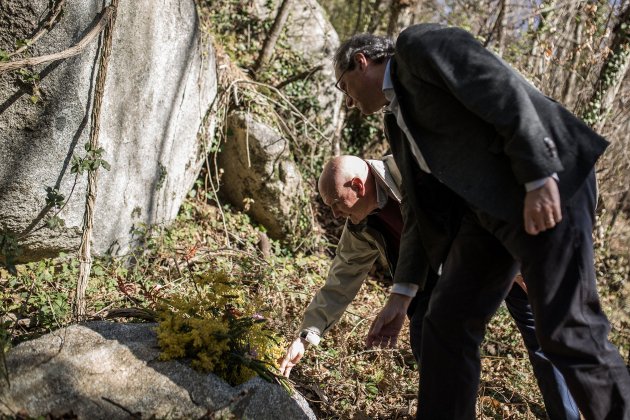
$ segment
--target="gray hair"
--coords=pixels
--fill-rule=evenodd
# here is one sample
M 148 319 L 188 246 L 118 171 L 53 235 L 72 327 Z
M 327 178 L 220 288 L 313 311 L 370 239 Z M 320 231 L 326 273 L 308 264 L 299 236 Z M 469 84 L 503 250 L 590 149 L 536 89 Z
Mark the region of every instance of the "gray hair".
M 378 63 L 381 63 L 394 54 L 394 44 L 392 40 L 388 38 L 367 33 L 361 33 L 353 36 L 342 43 L 337 50 L 334 57 L 334 65 L 337 70 L 342 71 L 352 70 L 354 66 L 353 56 L 358 53 L 362 53 L 368 58 Z

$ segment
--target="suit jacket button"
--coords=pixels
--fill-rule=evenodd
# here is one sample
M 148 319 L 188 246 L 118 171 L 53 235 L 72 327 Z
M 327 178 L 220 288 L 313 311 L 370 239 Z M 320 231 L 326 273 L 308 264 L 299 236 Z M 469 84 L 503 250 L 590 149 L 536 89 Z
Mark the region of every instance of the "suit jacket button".
M 543 140 L 547 148 L 547 150 L 549 154 L 552 158 L 556 158 L 558 157 L 557 148 L 554 141 L 552 139 L 548 137 L 544 137 Z

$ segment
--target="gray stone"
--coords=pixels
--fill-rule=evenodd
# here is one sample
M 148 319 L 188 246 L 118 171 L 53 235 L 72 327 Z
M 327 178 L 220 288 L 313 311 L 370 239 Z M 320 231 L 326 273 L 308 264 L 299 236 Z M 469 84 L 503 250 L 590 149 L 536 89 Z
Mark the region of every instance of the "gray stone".
M 301 237 L 300 220 L 310 219 L 312 215 L 308 213 L 302 191 L 309 188 L 308 184 L 302 182 L 300 173 L 290 153 L 288 140 L 265 122 L 256 120 L 243 114 L 234 114 L 228 120 L 228 132 L 232 134 L 223 145 L 219 160 L 223 172 L 221 187 L 222 194 L 239 209 L 248 208 L 248 214 L 267 229 L 269 236 L 275 239 L 288 239 Z M 291 49 L 300 53 L 311 67 L 321 64 L 323 69 L 311 76 L 311 90 L 319 105 L 306 115 L 309 120 L 319 126 L 326 135 L 332 135 L 337 125 L 341 103 L 340 94 L 333 86 L 336 81 L 331 59 L 339 43 L 337 34 L 325 15 L 323 8 L 314 0 L 294 0 L 285 28 L 286 43 Z M 249 5 L 251 12 L 260 19 L 274 19 L 281 1 L 254 0 Z M 253 199 L 252 204 L 244 205 L 245 199 Z
M 95 254 L 103 254 L 109 249 L 124 251 L 129 245 L 133 228 L 144 224 L 167 223 L 175 217 L 182 202 L 197 177 L 203 158 L 203 151 L 197 135 L 205 115 L 216 94 L 216 75 L 214 51 L 200 36 L 194 0 L 135 0 L 120 2 L 113 37 L 113 46 L 109 64 L 100 121 L 100 143 L 105 150 L 103 158 L 111 164 L 111 171 L 99 170 L 93 245 Z M 84 144 L 89 141 L 91 107 L 97 70 L 97 42 L 93 42 L 80 56 L 39 67 L 41 102 L 34 104 L 30 102 L 31 87 L 21 83 L 15 73 L 0 75 L 0 232 L 19 234 L 36 228 L 19 240 L 23 251 L 20 261 L 35 260 L 78 249 L 85 203 L 86 175 L 78 176 L 74 192 L 60 215 L 67 226 L 62 230 L 38 229 L 54 211 L 45 212 L 45 186 L 56 187 L 68 198 L 76 178 L 70 171 L 71 155 L 84 156 Z M 75 44 L 89 28 L 104 2 L 97 0 L 66 1 L 63 18 L 29 50 L 29 55 L 36 56 L 58 52 Z M 5 0 L 0 3 L 0 49 L 13 52 L 15 40 L 32 37 L 42 17 L 47 15 L 48 0 Z
M 7 415 L 21 413 L 36 417 L 51 414 L 55 416 L 73 413 L 81 419 L 110 419 L 129 418 L 131 414 L 145 418 L 198 418 L 210 414 L 230 414 L 237 418 L 268 419 L 315 419 L 314 415 L 303 398 L 296 394 L 292 399 L 281 386 L 254 379 L 238 387 L 232 387 L 213 374 L 203 374 L 178 361 L 158 361 L 158 350 L 154 324 L 127 324 L 107 322 L 92 322 L 62 329 L 35 340 L 20 344 L 7 354 L 10 388 L 3 377 L 0 386 L 0 413 Z
M 322 126 L 327 134 L 331 134 L 336 126 L 341 104 L 341 93 L 333 88 L 336 80 L 332 63 L 332 57 L 340 43 L 336 31 L 328 19 L 324 10 L 316 0 L 294 0 L 285 28 L 287 43 L 291 49 L 300 53 L 308 61 L 311 66 L 322 64 L 323 68 L 312 78 L 313 84 L 313 91 L 321 108 L 317 115 L 308 115 L 309 118 Z M 280 4 L 279 0 L 273 2 L 274 7 L 270 9 L 268 0 L 254 0 L 253 5 L 253 13 L 261 19 L 274 19 Z
M 299 170 L 291 158 L 288 141 L 282 134 L 265 124 L 254 119 L 251 114 L 237 112 L 230 115 L 227 122 L 229 135 L 219 156 L 219 165 L 223 171 L 221 187 L 222 194 L 238 207 L 244 208 L 245 199 L 253 199 L 248 205 L 248 213 L 267 229 L 269 236 L 276 239 L 283 238 L 289 234 L 297 231 L 296 223 L 301 210 L 302 179 Z

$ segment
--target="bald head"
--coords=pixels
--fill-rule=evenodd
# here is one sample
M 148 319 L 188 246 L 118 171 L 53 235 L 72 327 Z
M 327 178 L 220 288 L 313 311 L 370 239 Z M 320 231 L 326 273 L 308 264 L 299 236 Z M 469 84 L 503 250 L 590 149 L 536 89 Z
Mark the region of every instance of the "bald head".
M 368 165 L 364 160 L 359 157 L 348 155 L 331 158 L 325 165 L 318 181 L 318 189 L 325 204 L 331 207 L 335 217 L 349 217 L 353 223 L 358 223 L 377 207 L 376 201 L 375 182 Z
M 318 190 L 322 196 L 330 196 L 339 187 L 341 187 L 345 184 L 350 183 L 353 178 L 357 177 L 361 179 L 366 179 L 369 171 L 367 163 L 362 159 L 356 156 L 348 155 L 343 155 L 333 158 L 325 164 L 318 182 Z

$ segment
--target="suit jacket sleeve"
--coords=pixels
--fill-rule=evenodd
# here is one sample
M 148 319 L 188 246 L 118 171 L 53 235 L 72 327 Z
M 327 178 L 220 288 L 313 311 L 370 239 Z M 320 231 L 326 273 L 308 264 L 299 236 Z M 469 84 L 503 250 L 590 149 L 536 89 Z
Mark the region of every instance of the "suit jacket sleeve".
M 400 188 L 402 197 L 401 206 L 401 210 L 404 226 L 401 236 L 400 249 L 393 281 L 395 283 L 410 283 L 417 284 L 421 291 L 424 287 L 429 269 L 429 262 L 420 237 L 417 222 L 411 211 L 404 189 Z
M 545 128 L 530 97 L 535 88 L 502 60 L 486 49 L 467 32 L 458 28 L 449 28 L 433 25 L 427 30 L 426 25 L 411 26 L 399 36 L 396 47 L 397 61 L 404 71 L 424 81 L 439 87 L 454 96 L 466 109 L 494 127 L 501 137 L 503 151 L 509 158 L 514 175 L 520 184 L 545 177 L 555 172 L 561 172 L 563 168 L 558 156 L 550 156 L 546 149 L 550 135 Z M 457 116 L 453 118 L 456 125 Z

